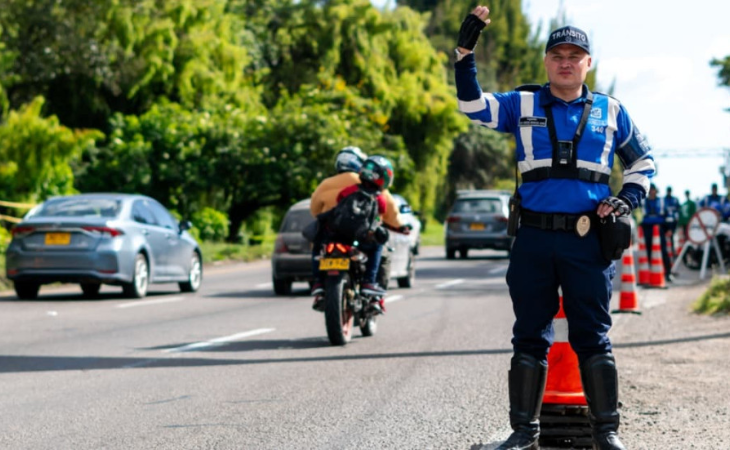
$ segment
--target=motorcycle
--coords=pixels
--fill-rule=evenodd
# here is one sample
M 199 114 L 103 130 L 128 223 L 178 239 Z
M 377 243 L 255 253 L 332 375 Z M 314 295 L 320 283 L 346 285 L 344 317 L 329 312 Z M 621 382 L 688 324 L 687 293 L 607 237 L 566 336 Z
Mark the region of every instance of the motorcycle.
M 704 253 L 705 245 L 698 245 L 688 241 L 686 243 L 687 249 L 682 258 L 682 262 L 684 266 L 691 270 L 700 270 Z M 726 268 L 730 267 L 730 224 L 722 222 L 718 225 L 716 233 L 717 243 Z M 716 252 L 711 246 L 708 258 L 708 266 L 720 265 L 719 263 Z
M 374 297 L 361 293 L 361 286 L 366 269 L 367 255 L 354 245 L 348 245 L 337 242 L 323 243 L 323 249 L 319 257 L 319 270 L 326 272 L 324 287 L 325 317 L 325 323 L 329 340 L 332 345 L 345 345 L 351 340 L 353 327 L 356 322 L 363 336 L 367 337 L 372 336 L 377 332 L 377 315 L 382 311 L 371 303 Z M 383 298 L 376 298 L 381 304 Z

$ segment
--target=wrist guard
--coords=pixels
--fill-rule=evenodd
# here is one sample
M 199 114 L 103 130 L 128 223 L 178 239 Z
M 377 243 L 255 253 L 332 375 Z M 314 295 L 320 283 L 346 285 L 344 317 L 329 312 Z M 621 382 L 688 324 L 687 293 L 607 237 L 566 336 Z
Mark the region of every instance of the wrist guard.
M 601 203 L 611 206 L 614 210 L 614 214 L 617 216 L 628 216 L 631 212 L 631 208 L 628 203 L 628 202 L 620 198 L 611 196 L 606 198 L 601 201 Z
M 460 32 L 459 30 L 458 46 L 469 50 L 473 50 L 477 43 L 480 34 L 487 24 L 474 14 L 469 14 L 464 20 L 461 25 Z

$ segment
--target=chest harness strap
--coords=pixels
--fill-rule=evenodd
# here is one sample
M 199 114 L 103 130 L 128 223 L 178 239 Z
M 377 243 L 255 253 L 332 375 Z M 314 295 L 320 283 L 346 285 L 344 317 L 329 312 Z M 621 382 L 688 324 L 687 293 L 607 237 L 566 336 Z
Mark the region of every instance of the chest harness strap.
M 586 126 L 593 102 L 593 93 L 588 89 L 586 96 L 583 112 L 572 141 L 562 141 L 558 140 L 551 104 L 545 107 L 549 135 L 553 149 L 552 166 L 532 169 L 522 174 L 522 182 L 531 182 L 540 181 L 551 178 L 564 179 L 575 179 L 595 183 L 608 184 L 610 175 L 585 168 L 577 168 L 577 148 Z

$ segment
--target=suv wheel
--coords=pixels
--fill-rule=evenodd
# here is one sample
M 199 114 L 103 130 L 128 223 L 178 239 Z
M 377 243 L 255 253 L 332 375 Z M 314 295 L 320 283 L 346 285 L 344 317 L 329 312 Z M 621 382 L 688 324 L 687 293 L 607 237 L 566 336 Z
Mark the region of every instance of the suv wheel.
M 18 298 L 24 300 L 33 300 L 37 298 L 40 287 L 40 284 L 36 283 L 28 282 L 14 282 L 14 289 Z
M 455 259 L 456 255 L 456 251 L 455 249 L 447 248 L 446 251 L 446 259 L 452 260 Z

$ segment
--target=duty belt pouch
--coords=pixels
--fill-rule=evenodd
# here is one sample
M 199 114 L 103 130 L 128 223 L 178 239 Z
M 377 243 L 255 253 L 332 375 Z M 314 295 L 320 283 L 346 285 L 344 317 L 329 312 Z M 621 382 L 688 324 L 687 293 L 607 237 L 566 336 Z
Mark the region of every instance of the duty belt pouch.
M 521 210 L 521 196 L 516 191 L 513 196 L 510 197 L 509 204 L 509 214 L 507 234 L 511 237 L 515 237 L 519 226 L 519 222 Z
M 617 217 L 611 213 L 608 217 L 598 219 L 598 233 L 603 257 L 608 261 L 621 259 L 624 251 L 631 245 L 631 222 L 629 216 L 623 216 Z

